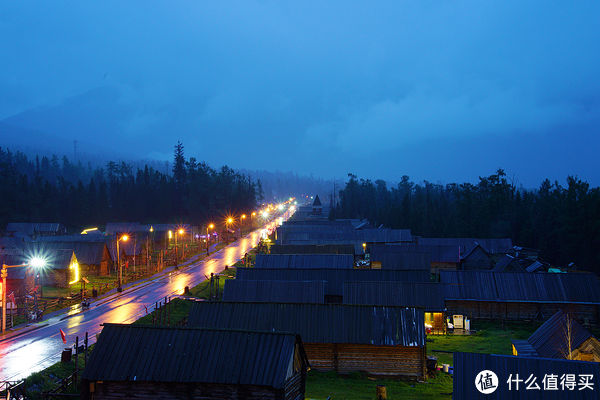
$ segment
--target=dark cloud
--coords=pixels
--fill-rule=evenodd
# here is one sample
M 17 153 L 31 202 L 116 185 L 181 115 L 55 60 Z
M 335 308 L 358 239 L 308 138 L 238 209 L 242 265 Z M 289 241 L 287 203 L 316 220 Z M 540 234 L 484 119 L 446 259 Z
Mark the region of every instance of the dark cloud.
M 118 137 L 118 143 L 131 149 L 131 157 L 170 158 L 172 142 L 183 139 L 188 152 L 212 163 L 259 169 L 296 170 L 326 177 L 343 176 L 348 172 L 394 180 L 401 173 L 434 181 L 473 179 L 501 166 L 514 173 L 523 184 L 533 185 L 546 176 L 562 180 L 567 174 L 577 174 L 599 184 L 600 177 L 591 148 L 599 148 L 600 94 L 597 17 L 600 7 L 596 2 L 445 2 L 441 1 L 361 3 L 335 2 L 184 2 L 110 1 L 94 3 L 60 1 L 47 3 L 11 2 L 0 5 L 0 36 L 11 40 L 0 41 L 0 50 L 6 60 L 0 67 L 0 118 L 24 128 L 52 127 L 52 135 L 79 136 L 85 144 Z M 61 130 L 60 121 L 34 112 L 40 108 L 59 110 L 71 127 Z M 85 95 L 92 112 L 80 113 L 71 101 Z M 117 93 L 116 98 L 90 97 L 90 92 L 108 89 Z M 96 128 L 105 133 L 87 137 Z

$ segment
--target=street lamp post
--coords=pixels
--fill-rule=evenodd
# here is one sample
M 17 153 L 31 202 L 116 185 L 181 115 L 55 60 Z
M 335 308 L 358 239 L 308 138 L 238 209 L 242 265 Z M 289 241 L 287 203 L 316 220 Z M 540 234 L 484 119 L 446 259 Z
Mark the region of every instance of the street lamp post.
M 118 273 L 118 285 L 117 290 L 118 292 L 122 292 L 122 268 L 120 260 L 120 254 L 119 243 L 122 239 L 125 243 L 129 238 L 126 234 L 119 237 L 117 235 L 116 246 L 117 253 Z
M 29 263 L 22 264 L 18 265 L 7 265 L 3 263 L 0 272 L 0 276 L 2 279 L 2 319 L 1 324 L 2 334 L 4 334 L 6 330 L 6 313 L 7 309 L 6 296 L 7 290 L 6 281 L 8 273 L 8 268 L 22 267 L 26 267 L 30 266 L 36 268 L 43 268 L 46 264 L 45 260 L 37 257 L 33 257 Z
M 214 224 L 211 223 L 207 225 L 206 234 L 206 252 L 208 256 L 209 254 L 209 229 L 214 229 Z
M 244 214 L 242 214 L 240 218 L 240 238 L 242 238 L 243 234 L 242 230 L 244 225 L 243 223 L 246 218 L 246 215 Z
M 175 260 L 175 267 L 177 270 L 178 266 L 178 241 L 177 239 L 178 235 L 183 235 L 184 231 L 181 227 L 180 229 L 179 228 L 176 233 L 175 231 L 175 251 L 176 255 Z M 183 247 L 183 242 L 182 244 L 182 249 Z
M 232 217 L 228 217 L 226 220 L 226 227 L 227 235 L 229 238 L 229 225 L 231 225 L 234 221 Z M 234 237 L 235 239 L 235 236 Z

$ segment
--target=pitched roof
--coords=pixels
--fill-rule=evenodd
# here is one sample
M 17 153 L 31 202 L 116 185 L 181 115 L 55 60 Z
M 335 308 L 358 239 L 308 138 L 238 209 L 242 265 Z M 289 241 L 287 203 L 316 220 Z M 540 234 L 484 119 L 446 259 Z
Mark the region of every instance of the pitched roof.
M 7 232 L 13 233 L 17 232 L 22 233 L 29 235 L 42 234 L 56 234 L 61 233 L 66 231 L 63 225 L 59 223 L 22 223 L 8 223 L 5 230 Z
M 502 399 L 542 398 L 546 400 L 579 399 L 598 399 L 596 376 L 600 376 L 600 363 L 542 358 L 515 357 L 510 355 L 500 355 L 454 352 L 453 400 L 465 400 L 489 398 Z M 558 384 L 559 390 L 526 390 L 524 382 L 519 386 L 519 391 L 515 390 L 514 383 L 510 392 L 507 382 L 511 373 L 514 380 L 516 372 L 524 381 L 531 374 L 536 377 L 536 382 L 541 389 L 544 375 L 554 375 L 559 379 L 564 374 L 573 374 L 577 377 L 583 374 L 591 374 L 594 390 L 576 390 L 579 388 L 576 384 L 575 391 L 561 390 Z M 474 384 L 479 373 L 486 370 L 492 371 L 497 375 L 499 383 L 496 391 L 489 395 L 482 395 Z
M 442 284 L 431 282 L 427 283 L 384 281 L 374 282 L 362 281 L 357 282 L 345 282 L 343 286 L 343 304 L 381 305 L 386 306 L 403 306 L 423 308 L 428 311 L 440 311 L 445 309 Z
M 329 268 L 352 269 L 354 266 L 354 256 L 349 254 L 262 254 L 256 254 L 255 268 Z
M 255 303 L 203 302 L 193 303 L 188 320 L 188 326 L 198 326 L 258 330 L 268 331 L 277 330 L 300 334 L 304 343 L 341 343 L 412 346 L 423 346 L 425 342 L 423 313 L 413 308 L 399 307 L 326 304 Z
M 414 251 L 407 249 L 402 246 L 375 244 L 368 247 L 369 255 L 371 262 L 381 262 L 381 267 L 384 269 L 423 269 L 429 271 L 430 269 L 432 257 L 430 253 L 423 251 Z
M 322 206 L 322 204 L 320 200 L 318 195 L 316 195 L 313 203 L 313 206 Z
M 404 243 L 400 244 L 387 244 L 386 247 L 397 247 L 397 249 L 390 249 L 390 251 L 395 252 L 420 253 L 425 253 L 429 255 L 431 262 L 450 263 L 456 263 L 460 262 L 460 251 L 457 246 L 447 245 L 427 245 L 411 243 Z M 376 245 L 370 245 L 369 248 L 373 248 Z
M 256 302 L 276 302 L 299 303 L 312 303 L 321 304 L 325 303 L 325 293 L 326 281 L 298 281 L 250 280 L 228 279 L 225 283 L 223 294 L 223 301 Z
M 427 245 L 435 245 L 454 246 L 460 249 L 460 255 L 467 254 L 474 247 L 478 244 L 486 251 L 491 254 L 503 253 L 513 248 L 512 239 L 508 238 L 502 238 L 498 239 L 494 238 L 432 238 L 418 237 L 418 244 Z
M 536 351 L 538 356 L 548 358 L 565 358 L 568 343 L 567 336 L 567 329 L 570 323 L 571 345 L 572 350 L 576 349 L 580 346 L 593 335 L 579 323 L 563 311 L 559 310 L 535 331 L 527 340 Z
M 440 271 L 440 281 L 445 284 L 445 300 L 452 299 L 483 301 L 516 302 L 571 303 L 583 303 L 600 304 L 600 281 L 596 275 L 589 273 L 567 273 L 563 274 L 543 273 L 475 271 Z
M 237 268 L 237 279 L 242 280 L 274 280 L 297 281 L 326 281 L 326 295 L 343 295 L 343 286 L 344 282 L 358 281 L 394 281 L 417 282 L 430 282 L 430 275 L 428 271 L 420 270 L 396 270 L 350 269 L 294 269 L 282 268 L 278 269 L 262 268 Z
M 270 254 L 352 254 L 352 256 L 355 252 L 354 246 L 350 244 L 333 244 L 319 245 L 307 244 L 305 245 L 272 245 L 270 248 Z
M 303 345 L 297 335 L 287 333 L 257 332 L 211 329 L 172 328 L 138 325 L 105 324 L 82 376 L 84 379 L 110 381 L 138 381 L 196 383 L 213 383 L 269 386 L 278 389 L 284 387 L 289 365 L 294 354 L 296 344 Z
M 102 240 L 103 241 L 79 241 L 75 242 L 71 241 L 45 241 L 37 242 L 37 247 L 51 253 L 56 250 L 70 250 L 74 252 L 77 259 L 80 264 L 91 265 L 98 265 L 102 262 L 104 254 L 104 249 L 107 248 L 106 242 Z

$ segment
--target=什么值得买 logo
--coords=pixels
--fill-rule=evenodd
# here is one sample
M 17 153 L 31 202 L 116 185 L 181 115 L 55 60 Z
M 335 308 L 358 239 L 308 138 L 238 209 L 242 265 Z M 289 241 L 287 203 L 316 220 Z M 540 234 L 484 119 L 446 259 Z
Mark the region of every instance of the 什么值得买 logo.
M 499 381 L 497 375 L 493 371 L 489 370 L 483 370 L 476 375 L 474 384 L 479 392 L 485 394 L 490 394 L 496 391 L 498 387 Z

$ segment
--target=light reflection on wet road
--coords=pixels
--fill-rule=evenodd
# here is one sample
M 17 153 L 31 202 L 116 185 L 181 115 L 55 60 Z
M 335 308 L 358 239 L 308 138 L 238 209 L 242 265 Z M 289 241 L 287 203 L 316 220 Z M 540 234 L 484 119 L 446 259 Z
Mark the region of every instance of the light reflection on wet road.
M 82 342 L 87 330 L 91 345 L 96 341 L 96 336 L 103 328 L 99 325 L 106 322 L 117 323 L 131 323 L 146 314 L 144 305 L 152 312 L 155 303 L 171 295 L 182 294 L 185 286 L 194 287 L 212 273 L 217 273 L 241 259 L 245 254 L 257 245 L 264 230 L 262 229 L 253 232 L 213 255 L 204 261 L 195 262 L 189 266 L 152 280 L 132 289 L 126 289 L 123 293 L 98 300 L 92 303 L 89 310 L 69 317 L 57 317 L 43 322 L 49 325 L 21 335 L 12 339 L 0 340 L 0 380 L 18 380 L 60 361 L 60 354 L 64 347 L 60 335 L 59 328 L 66 332 L 68 345 L 72 345 L 77 335 Z M 266 228 L 274 228 L 273 222 Z

